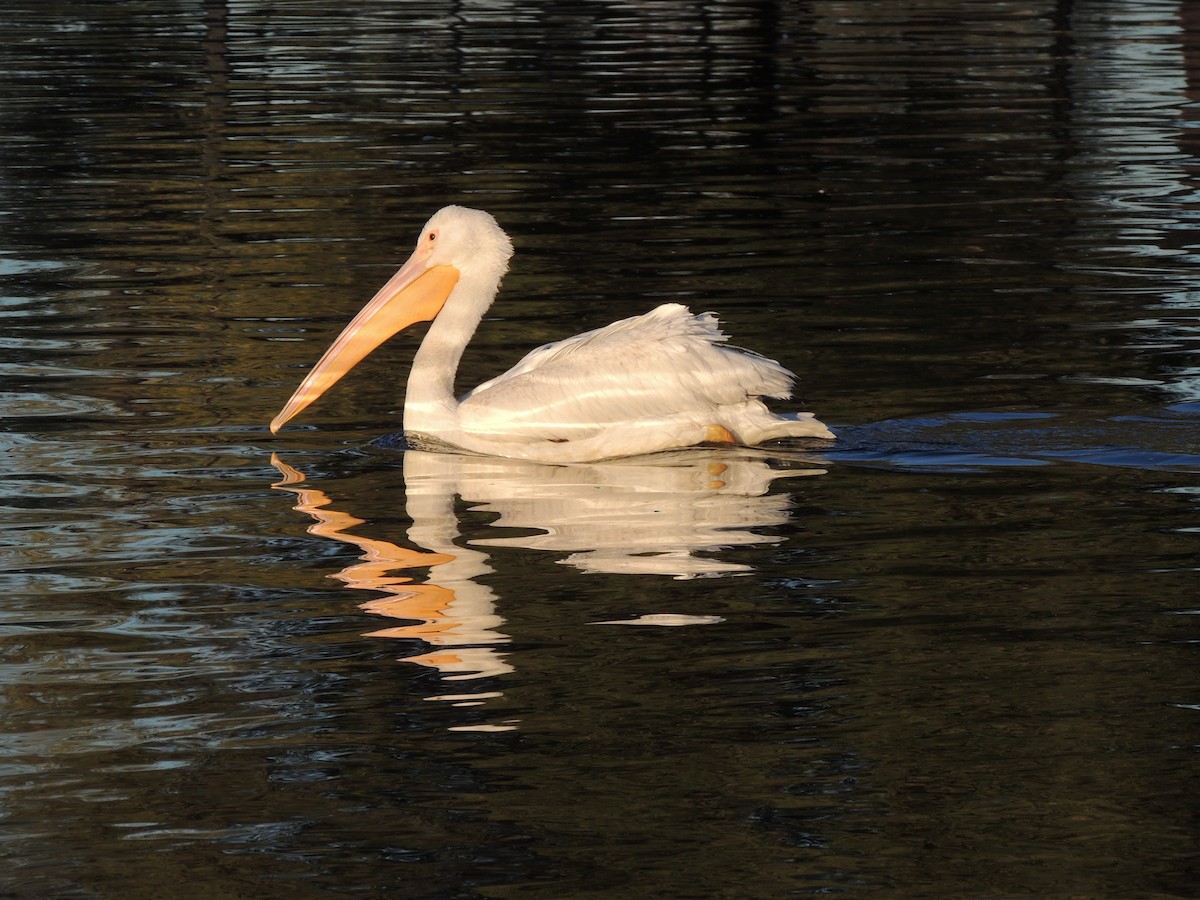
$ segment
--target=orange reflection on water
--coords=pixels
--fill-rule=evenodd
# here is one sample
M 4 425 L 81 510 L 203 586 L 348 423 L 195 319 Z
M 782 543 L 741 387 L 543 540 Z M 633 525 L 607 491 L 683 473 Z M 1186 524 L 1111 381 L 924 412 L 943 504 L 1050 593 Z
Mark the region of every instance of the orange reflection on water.
M 381 592 L 385 595 L 359 604 L 362 610 L 411 623 L 368 632 L 365 636 L 410 639 L 418 639 L 441 649 L 416 656 L 404 657 L 404 661 L 435 668 L 449 679 L 468 679 L 503 674 L 512 670 L 493 646 L 477 646 L 507 642 L 508 636 L 494 629 L 503 622 L 495 613 L 491 593 L 470 579 L 443 568 L 445 584 L 434 581 L 438 567 L 450 567 L 473 550 L 457 554 L 403 547 L 390 541 L 353 534 L 348 530 L 365 523 L 363 519 L 329 507 L 332 501 L 320 488 L 302 487 L 305 475 L 272 453 L 271 464 L 284 476 L 271 486 L 294 493 L 298 499 L 295 509 L 315 519 L 308 533 L 356 546 L 363 551 L 359 561 L 330 576 L 352 588 Z M 410 575 L 396 573 L 428 569 L 430 581 L 416 584 Z

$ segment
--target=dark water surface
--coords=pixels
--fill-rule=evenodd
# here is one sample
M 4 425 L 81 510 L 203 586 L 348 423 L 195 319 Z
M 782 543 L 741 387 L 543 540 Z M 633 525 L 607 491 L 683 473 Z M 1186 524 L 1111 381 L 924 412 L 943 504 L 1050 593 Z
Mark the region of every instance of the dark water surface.
M 7 2 L 0 107 L 3 661 L 0 895 L 63 898 L 470 897 L 1196 897 L 1200 488 L 1200 13 L 1180 2 L 495 2 Z M 519 252 L 502 294 L 464 360 L 461 389 L 496 374 L 533 346 L 674 300 L 718 312 L 735 338 L 801 372 L 801 396 L 841 437 L 827 454 L 697 451 L 607 465 L 550 467 L 400 449 L 393 440 L 413 339 L 395 340 L 277 439 L 264 426 L 336 331 L 404 258 L 424 218 L 447 201 L 486 207 L 513 234 Z

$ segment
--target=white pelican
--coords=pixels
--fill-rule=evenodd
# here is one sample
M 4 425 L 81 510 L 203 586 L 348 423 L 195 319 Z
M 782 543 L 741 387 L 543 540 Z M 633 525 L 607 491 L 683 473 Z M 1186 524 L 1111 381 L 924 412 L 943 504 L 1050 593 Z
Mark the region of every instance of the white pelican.
M 304 409 L 382 342 L 414 322 L 433 321 L 411 365 L 403 422 L 405 434 L 481 454 L 550 462 L 579 462 L 637 455 L 713 442 L 752 445 L 783 437 L 835 437 L 811 412 L 780 416 L 769 411 L 760 398 L 788 398 L 795 376 L 777 362 L 727 345 L 713 313 L 694 315 L 681 304 L 665 304 L 649 312 L 533 350 L 513 368 L 456 400 L 453 391 L 456 371 L 464 349 L 495 297 L 513 251 L 511 241 L 489 213 L 450 205 L 433 215 L 423 228 L 412 256 L 343 330 L 271 423 L 272 433 Z

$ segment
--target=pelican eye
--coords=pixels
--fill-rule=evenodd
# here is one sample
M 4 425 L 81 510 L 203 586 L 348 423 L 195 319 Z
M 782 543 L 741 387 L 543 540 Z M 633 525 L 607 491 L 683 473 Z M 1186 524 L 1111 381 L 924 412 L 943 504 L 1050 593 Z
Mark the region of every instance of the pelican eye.
M 437 238 L 437 232 L 429 232 L 427 235 L 427 240 L 431 242 L 435 241 Z

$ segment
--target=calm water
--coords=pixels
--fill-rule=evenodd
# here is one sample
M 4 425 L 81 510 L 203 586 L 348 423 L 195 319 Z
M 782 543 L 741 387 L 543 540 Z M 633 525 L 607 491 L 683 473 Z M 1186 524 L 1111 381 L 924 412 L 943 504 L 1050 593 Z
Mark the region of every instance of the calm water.
M 970 2 L 488 3 L 165 0 L 94 3 L 17 0 L 5 5 L 0 154 L 3 665 L 0 895 L 67 898 L 528 897 L 1182 897 L 1197 895 L 1197 573 L 1200 563 L 1200 13 L 1176 2 Z M 462 389 L 494 375 L 533 346 L 673 300 L 719 312 L 735 339 L 800 371 L 802 400 L 840 433 L 830 452 L 697 451 L 607 465 L 550 467 L 407 450 L 394 437 L 413 340 L 395 340 L 278 439 L 266 424 L 332 336 L 405 256 L 422 221 L 447 201 L 488 208 L 514 236 L 519 251 L 502 295 L 463 362 Z

